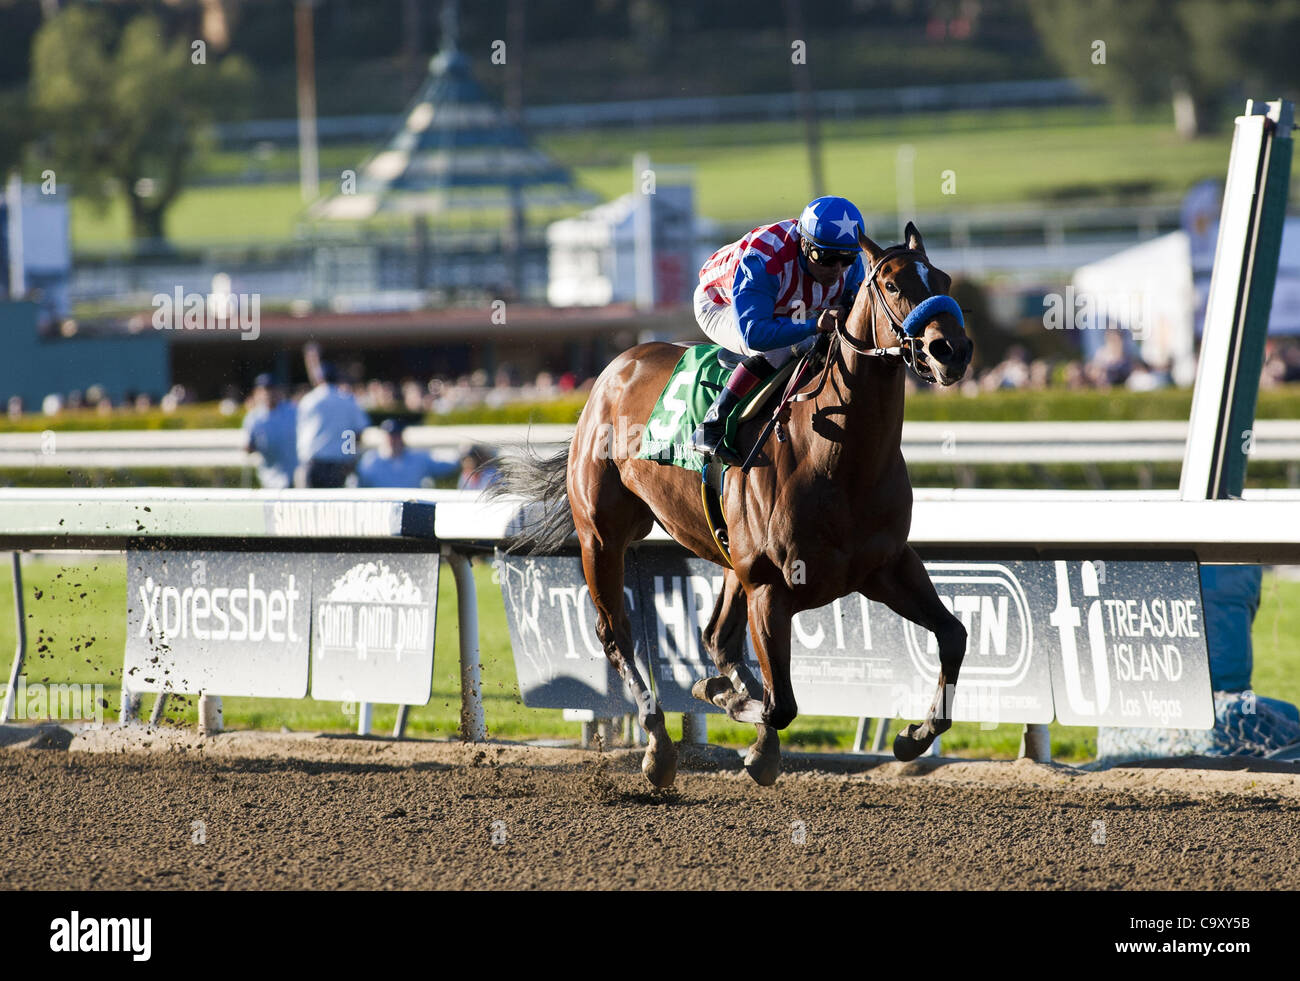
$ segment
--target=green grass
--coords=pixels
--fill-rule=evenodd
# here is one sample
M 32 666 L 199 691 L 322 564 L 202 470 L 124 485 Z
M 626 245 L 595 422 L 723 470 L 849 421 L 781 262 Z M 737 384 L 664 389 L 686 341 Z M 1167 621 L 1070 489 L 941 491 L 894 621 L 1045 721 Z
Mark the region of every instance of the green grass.
M 1202 178 L 1221 176 L 1226 170 L 1231 134 L 1229 130 L 1192 141 L 1179 140 L 1164 112 L 1130 119 L 1104 107 L 955 113 L 822 122 L 827 188 L 852 198 L 864 211 L 889 213 L 895 209 L 895 173 L 898 148 L 905 143 L 915 147 L 915 200 L 918 211 L 951 211 L 977 207 L 1070 201 L 1125 200 L 1134 195 L 1173 198 Z M 700 214 L 726 222 L 755 222 L 796 213 L 809 198 L 810 178 L 801 127 L 785 122 L 618 129 L 547 134 L 539 144 L 574 170 L 580 184 L 609 199 L 632 189 L 632 155 L 644 149 L 658 166 L 691 166 Z M 195 188 L 180 195 L 167 217 L 167 234 L 175 244 L 290 240 L 304 212 L 296 183 Z M 78 249 L 120 246 L 127 242 L 128 225 L 124 208 L 116 201 L 102 214 L 81 199 L 73 199 L 72 240 Z M 361 164 L 372 147 L 330 147 L 323 171 Z M 246 154 L 218 154 L 208 163 L 210 173 L 234 176 L 251 165 Z M 271 160 L 254 164 L 284 170 L 292 154 L 280 150 Z M 494 216 L 480 212 L 454 219 L 486 227 Z M 941 185 L 946 170 L 955 174 L 956 194 L 945 194 Z
M 28 682 L 104 684 L 107 720 L 115 719 L 119 702 L 121 661 L 125 640 L 125 560 L 119 556 L 99 556 L 62 564 L 47 560 L 29 561 L 24 569 L 29 641 Z M 479 562 L 474 570 L 478 589 L 484 705 L 490 736 L 507 739 L 578 738 L 580 725 L 563 721 L 561 711 L 525 708 L 519 699 L 500 589 L 491 582 L 491 570 Z M 1255 660 L 1254 686 L 1259 693 L 1300 703 L 1300 678 L 1293 669 L 1300 646 L 1300 583 L 1265 575 L 1261 607 L 1254 626 Z M 456 736 L 459 717 L 459 672 L 455 593 L 450 574 L 441 575 L 432 697 L 427 705 L 412 709 L 407 725 L 410 734 L 446 738 Z M 353 731 L 356 721 L 337 703 L 228 697 L 223 700 L 227 728 L 341 732 Z M 945 754 L 986 757 L 1015 757 L 1022 727 L 1008 724 L 986 730 L 977 724 L 957 724 L 942 740 Z M 846 749 L 852 741 L 856 720 L 803 715 L 782 737 L 787 746 L 809 749 Z M 1057 760 L 1082 761 L 1095 755 L 1096 729 L 1052 725 L 1052 745 Z M 754 729 L 713 716 L 708 721 L 711 742 L 740 746 L 751 743 Z M 194 725 L 195 699 L 176 697 L 165 712 L 170 724 Z M 0 603 L 0 650 L 14 649 L 12 603 Z M 373 711 L 375 732 L 391 732 L 397 709 L 380 706 Z M 680 717 L 672 716 L 668 727 L 675 738 L 680 735 Z M 144 712 L 150 711 L 152 698 L 145 698 Z M 12 596 L 8 583 L 3 584 L 5 597 Z
M 915 201 L 918 211 L 949 211 L 984 206 L 1040 203 L 1078 194 L 1109 194 L 1134 185 L 1147 185 L 1155 193 L 1178 194 L 1202 177 L 1223 175 L 1227 162 L 1231 134 L 1222 133 L 1185 143 L 1164 120 L 1122 121 L 1106 110 L 1056 111 L 1038 116 L 1020 110 L 976 115 L 967 113 L 925 118 L 935 125 L 887 120 L 824 124 L 823 130 L 827 188 L 853 199 L 864 212 L 892 212 L 896 205 L 895 171 L 899 146 L 907 143 L 915 149 Z M 702 130 L 669 126 L 640 133 L 618 132 L 600 141 L 605 164 L 578 166 L 577 173 L 585 184 L 608 196 L 630 190 L 632 152 L 645 149 L 656 164 L 693 166 L 699 213 L 724 221 L 757 220 L 796 213 L 808 199 L 810 186 L 807 156 L 800 129 L 784 123 Z M 944 171 L 955 174 L 956 194 L 943 194 Z M 550 145 L 565 147 L 562 138 Z

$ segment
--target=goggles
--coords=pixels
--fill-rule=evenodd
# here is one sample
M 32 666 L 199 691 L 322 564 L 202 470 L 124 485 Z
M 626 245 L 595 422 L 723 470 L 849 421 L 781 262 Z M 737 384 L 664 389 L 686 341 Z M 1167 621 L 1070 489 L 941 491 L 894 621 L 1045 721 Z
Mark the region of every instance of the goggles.
M 842 250 L 826 248 L 808 242 L 806 246 L 806 255 L 809 260 L 820 265 L 829 266 L 852 266 L 858 259 L 860 255 L 860 250 Z

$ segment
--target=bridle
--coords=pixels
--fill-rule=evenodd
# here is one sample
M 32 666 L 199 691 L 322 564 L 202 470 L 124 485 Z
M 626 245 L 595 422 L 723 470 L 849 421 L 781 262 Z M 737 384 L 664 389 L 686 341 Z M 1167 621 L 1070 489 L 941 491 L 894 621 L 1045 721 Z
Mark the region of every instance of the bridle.
M 926 259 L 925 253 L 899 245 L 886 248 L 867 273 L 863 288 L 873 290 L 874 298 L 885 311 L 898 345 L 893 347 L 876 347 L 865 343 L 848 332 L 842 318 L 838 321 L 825 356 L 825 364 L 817 385 L 812 391 L 794 395 L 802 381 L 802 372 L 796 372 L 782 402 L 798 402 L 816 398 L 824 388 L 836 355 L 835 344 L 844 344 L 857 353 L 867 356 L 899 359 L 928 385 L 936 382 L 933 371 L 925 360 L 922 336 L 925 325 L 939 313 L 946 312 L 955 316 L 960 327 L 965 325 L 962 311 L 956 300 L 946 294 L 933 294 L 921 302 L 904 318 L 900 319 L 887 301 L 879 281 L 879 271 L 888 260 L 902 256 L 912 256 L 918 259 Z M 872 302 L 870 315 L 871 337 L 875 341 L 876 302 Z
M 922 338 L 925 325 L 939 313 L 948 312 L 955 316 L 960 327 L 965 325 L 960 307 L 953 298 L 945 294 L 933 294 L 922 301 L 904 318 L 900 319 L 886 298 L 879 279 L 879 271 L 887 261 L 903 256 L 926 259 L 925 253 L 902 246 L 891 246 L 885 250 L 871 267 L 865 278 L 864 287 L 871 291 L 888 318 L 890 327 L 898 343 L 896 347 L 880 348 L 865 344 L 849 333 L 842 322 L 836 323 L 836 333 L 839 341 L 858 353 L 870 356 L 897 357 L 925 383 L 934 384 L 936 380 L 932 369 L 925 359 Z M 875 341 L 875 321 L 877 302 L 871 303 L 871 338 Z
M 884 358 L 898 358 L 920 378 L 929 384 L 935 384 L 934 373 L 923 357 L 922 336 L 925 325 L 940 313 L 951 313 L 964 328 L 964 318 L 958 302 L 946 294 L 933 294 L 922 301 L 904 318 L 900 319 L 886 300 L 878 278 L 879 271 L 887 260 L 905 255 L 926 258 L 923 252 L 898 245 L 887 248 L 870 268 L 862 288 L 873 290 L 874 297 L 885 310 L 898 345 L 885 348 L 870 346 L 848 332 L 840 317 L 833 334 L 821 335 L 793 372 L 769 421 L 742 464 L 742 470 L 747 472 L 774 428 L 780 441 L 786 440 L 781 420 L 788 404 L 815 399 L 824 389 L 838 355 L 837 346 L 843 344 L 859 354 Z M 822 349 L 825 337 L 824 362 L 818 382 L 811 391 L 801 392 L 808 366 L 815 364 L 816 352 Z M 871 338 L 875 340 L 876 302 L 871 302 Z

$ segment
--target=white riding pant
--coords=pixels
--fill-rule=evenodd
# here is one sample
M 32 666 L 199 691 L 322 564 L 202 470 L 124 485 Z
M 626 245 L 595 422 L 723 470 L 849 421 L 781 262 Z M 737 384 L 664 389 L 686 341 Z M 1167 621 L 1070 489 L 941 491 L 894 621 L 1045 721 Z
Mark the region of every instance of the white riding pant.
M 735 308 L 733 304 L 717 304 L 709 297 L 702 284 L 695 289 L 694 304 L 697 321 L 704 332 L 713 342 L 731 351 L 748 356 L 762 354 L 773 367 L 780 368 L 797 350 L 790 346 L 764 351 L 755 350 L 746 343 L 741 333 Z

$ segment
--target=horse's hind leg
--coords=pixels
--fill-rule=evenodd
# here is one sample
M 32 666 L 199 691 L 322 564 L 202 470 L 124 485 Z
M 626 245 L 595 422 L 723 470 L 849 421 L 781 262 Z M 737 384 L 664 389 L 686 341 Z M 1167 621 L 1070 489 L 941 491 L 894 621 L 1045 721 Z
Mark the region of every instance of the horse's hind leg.
M 634 647 L 630 621 L 626 612 L 624 598 L 625 552 L 628 540 L 620 536 L 616 539 L 604 538 L 593 528 L 579 531 L 584 574 L 597 615 L 596 630 L 606 655 L 620 675 L 638 709 L 638 719 L 648 735 L 648 746 L 642 761 L 642 772 L 656 788 L 670 787 L 675 779 L 677 751 L 667 733 L 663 713 L 656 699 L 637 669 L 633 653 Z M 639 522 L 631 521 L 628 526 L 636 526 Z
M 703 646 L 710 655 L 720 675 L 702 679 L 693 686 L 692 695 L 725 711 L 736 721 L 756 724 L 762 721 L 763 686 L 744 661 L 744 639 L 747 620 L 747 597 L 735 571 L 727 570 L 723 588 L 715 605 L 710 621 L 702 633 Z
M 905 762 L 915 759 L 928 749 L 936 737 L 951 727 L 951 708 L 959 673 L 966 651 L 967 633 L 961 622 L 947 608 L 939 598 L 921 560 L 910 546 L 905 546 L 897 560 L 874 571 L 860 591 L 869 598 L 886 604 L 897 613 L 934 633 L 939 645 L 940 670 L 936 695 L 923 723 L 910 725 L 895 738 L 894 749 L 895 758 Z

